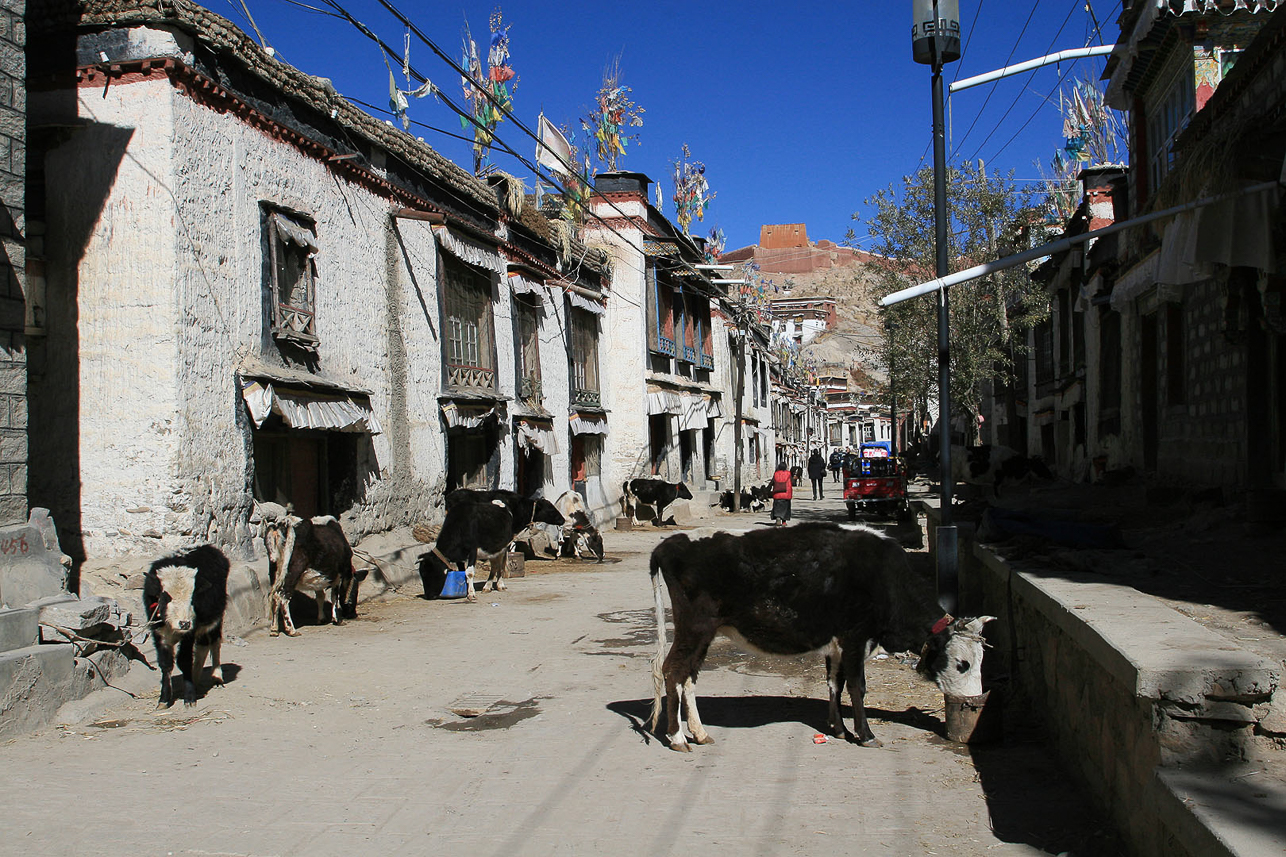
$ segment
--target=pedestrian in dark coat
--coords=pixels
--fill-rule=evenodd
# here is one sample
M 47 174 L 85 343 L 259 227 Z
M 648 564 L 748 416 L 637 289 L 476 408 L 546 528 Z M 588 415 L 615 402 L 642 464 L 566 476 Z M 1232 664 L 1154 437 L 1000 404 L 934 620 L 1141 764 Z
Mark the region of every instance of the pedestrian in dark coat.
M 831 452 L 828 464 L 833 476 L 833 481 L 839 482 L 839 474 L 843 464 L 844 453 L 837 448 Z
M 827 466 L 820 450 L 814 449 L 808 461 L 808 471 L 812 486 L 814 500 L 823 499 L 823 489 Z

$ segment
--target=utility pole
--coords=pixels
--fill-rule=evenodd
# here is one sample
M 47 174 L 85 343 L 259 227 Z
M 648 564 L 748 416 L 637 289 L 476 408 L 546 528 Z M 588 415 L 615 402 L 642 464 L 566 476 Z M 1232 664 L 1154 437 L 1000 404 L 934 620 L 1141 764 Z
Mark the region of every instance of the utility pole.
M 932 66 L 935 237 L 936 241 L 936 273 L 940 279 L 948 274 L 948 215 L 946 193 L 946 164 L 942 69 L 946 63 L 959 59 L 961 50 L 958 0 L 913 0 L 913 57 L 915 62 Z M 940 446 L 940 518 L 936 533 L 938 604 L 949 614 L 955 612 L 958 599 L 958 554 L 957 533 L 952 516 L 952 499 L 950 400 L 949 306 L 946 289 L 938 292 L 939 408 Z
M 733 505 L 734 511 L 740 512 L 743 452 L 742 434 L 746 338 L 746 331 L 744 325 L 744 311 L 737 318 L 737 356 L 736 367 L 734 441 L 735 450 L 734 463 L 734 498 Z

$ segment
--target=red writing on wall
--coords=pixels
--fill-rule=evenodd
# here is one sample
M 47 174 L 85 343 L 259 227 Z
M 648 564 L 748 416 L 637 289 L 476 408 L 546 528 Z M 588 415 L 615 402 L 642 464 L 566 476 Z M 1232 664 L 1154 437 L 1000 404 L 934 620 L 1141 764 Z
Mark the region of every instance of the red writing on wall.
M 6 555 L 21 554 L 27 554 L 29 549 L 25 534 L 21 536 L 0 540 L 0 554 Z

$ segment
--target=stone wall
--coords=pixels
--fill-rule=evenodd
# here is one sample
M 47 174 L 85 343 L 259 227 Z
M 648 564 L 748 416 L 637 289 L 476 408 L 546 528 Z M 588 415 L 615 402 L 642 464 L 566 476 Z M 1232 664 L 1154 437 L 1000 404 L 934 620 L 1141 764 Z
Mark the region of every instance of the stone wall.
M 0 0 L 0 203 L 4 210 L 0 220 L 0 238 L 5 256 L 0 264 L 0 525 L 24 522 L 27 516 L 27 375 L 24 333 L 25 234 L 24 195 L 26 165 L 26 140 L 25 31 L 24 26 L 25 0 Z

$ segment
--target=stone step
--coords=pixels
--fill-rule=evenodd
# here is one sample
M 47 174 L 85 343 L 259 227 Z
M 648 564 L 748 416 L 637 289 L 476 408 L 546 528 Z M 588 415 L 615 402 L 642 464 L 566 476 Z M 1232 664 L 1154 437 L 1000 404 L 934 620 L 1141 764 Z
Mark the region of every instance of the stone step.
M 70 644 L 44 644 L 14 649 L 0 654 L 0 699 L 17 699 L 27 697 L 38 687 L 52 688 L 64 685 L 71 679 L 74 665 L 73 648 Z
M 0 653 L 31 646 L 37 642 L 39 614 L 35 608 L 15 608 L 13 609 L 0 609 Z

